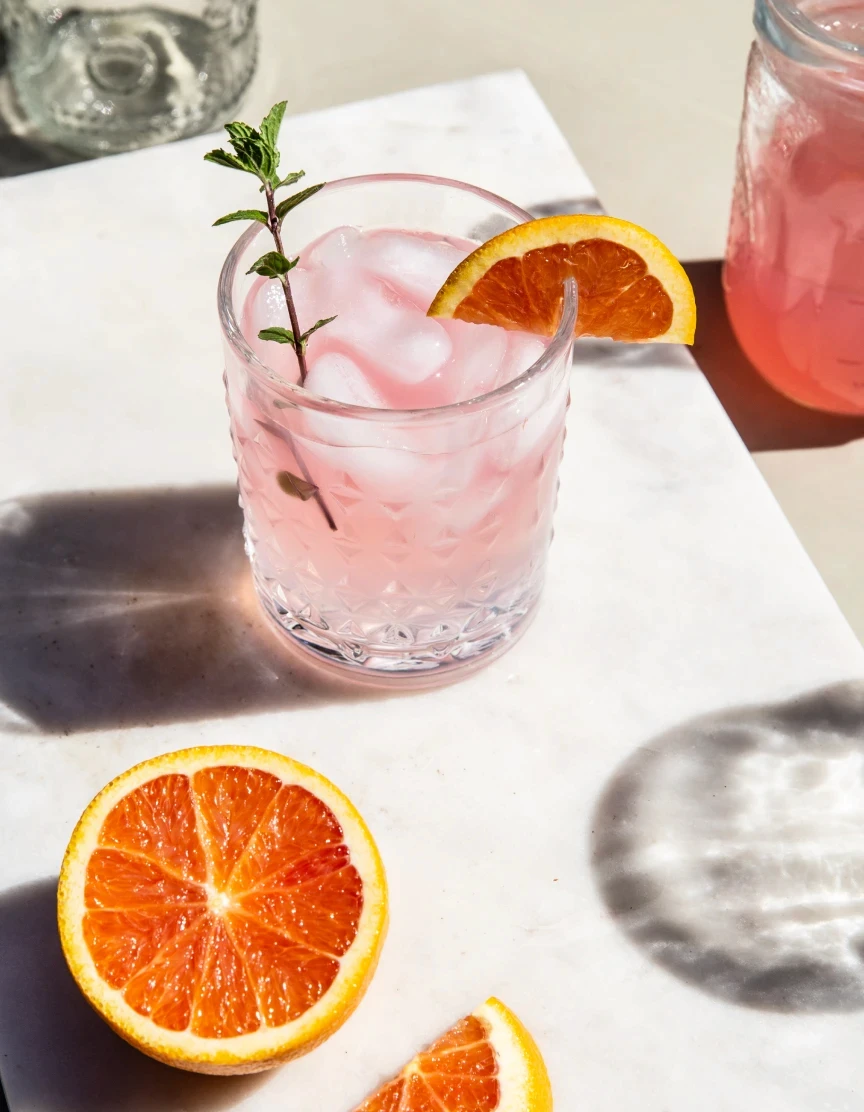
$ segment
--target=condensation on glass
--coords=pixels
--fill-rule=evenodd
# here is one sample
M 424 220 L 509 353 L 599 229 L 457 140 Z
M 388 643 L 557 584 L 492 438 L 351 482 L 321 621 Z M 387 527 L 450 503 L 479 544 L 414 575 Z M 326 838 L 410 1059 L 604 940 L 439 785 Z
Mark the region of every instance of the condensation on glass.
M 9 45 L 9 72 L 21 108 L 35 130 L 51 142 L 86 155 L 119 152 L 197 134 L 220 125 L 232 114 L 254 71 L 257 46 L 255 23 L 256 0 L 165 0 L 157 7 L 124 0 L 48 4 L 41 0 L 0 0 L 2 23 Z

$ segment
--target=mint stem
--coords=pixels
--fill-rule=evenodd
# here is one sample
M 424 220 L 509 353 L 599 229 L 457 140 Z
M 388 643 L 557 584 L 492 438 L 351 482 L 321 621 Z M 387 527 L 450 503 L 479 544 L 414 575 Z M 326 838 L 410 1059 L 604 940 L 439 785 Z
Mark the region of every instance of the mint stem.
M 297 357 L 301 386 L 305 383 L 308 371 L 304 347 L 292 292 L 287 274 L 283 274 L 278 277 L 282 286 L 289 315 L 293 338 L 293 346 Z M 289 433 L 293 454 L 305 480 L 315 486 L 314 498 L 331 531 L 337 531 L 337 526 L 327 504 L 313 480 L 302 456 Z M 279 218 L 276 213 L 274 192 L 269 180 L 264 185 L 268 216 L 268 225 L 279 253 L 284 255 Z
M 284 294 L 290 320 L 293 337 L 293 345 L 298 362 L 300 377 L 300 385 L 304 385 L 308 372 L 305 351 L 305 345 L 301 337 L 301 332 L 289 279 L 287 274 L 281 274 L 279 278 Z M 277 215 L 274 191 L 269 181 L 265 181 L 264 188 L 268 214 L 268 225 L 278 251 L 281 255 L 285 255 L 281 234 L 280 221 Z M 331 527 L 335 529 L 328 512 L 327 518 L 331 523 Z
M 337 526 L 327 505 L 317 485 L 315 484 L 303 458 L 293 441 L 293 437 L 291 437 L 293 450 L 296 462 L 302 473 L 304 479 L 315 487 L 313 498 L 317 503 L 321 512 L 325 519 L 330 530 L 334 532 L 338 531 Z M 298 359 L 301 358 L 298 354 Z
M 290 320 L 293 339 L 293 345 L 298 362 L 301 387 L 305 382 L 308 372 L 304 346 L 293 296 L 287 274 L 280 274 L 279 279 L 282 286 Z M 285 429 L 297 464 L 301 471 L 304 479 L 316 488 L 313 496 L 331 531 L 337 531 L 337 526 L 327 504 L 313 480 L 292 435 Z M 281 234 L 280 221 L 276 213 L 274 191 L 268 179 L 264 184 L 268 215 L 268 225 L 277 249 L 281 255 L 285 255 Z
M 311 475 L 291 433 L 287 428 L 278 426 L 267 420 L 260 420 L 256 419 L 256 423 L 267 431 L 283 440 L 291 449 L 298 467 L 307 483 L 314 488 L 313 497 L 332 532 L 337 532 L 338 528 L 326 503 Z

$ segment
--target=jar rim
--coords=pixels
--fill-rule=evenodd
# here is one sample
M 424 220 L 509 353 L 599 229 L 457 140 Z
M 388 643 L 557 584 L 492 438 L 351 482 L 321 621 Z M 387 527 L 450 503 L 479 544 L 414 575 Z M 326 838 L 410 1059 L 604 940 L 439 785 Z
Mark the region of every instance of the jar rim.
M 801 60 L 807 60 L 802 54 L 802 50 L 819 48 L 836 53 L 837 57 L 856 63 L 864 63 L 864 44 L 856 44 L 834 36 L 790 0 L 755 0 L 754 22 L 758 30 L 766 35 L 770 42 L 784 53 L 793 55 Z M 798 44 L 797 50 L 790 50 L 793 45 L 789 38 L 790 33 L 803 41 Z
M 223 264 L 218 286 L 218 312 L 224 337 L 236 357 L 242 360 L 254 375 L 294 407 L 368 421 L 388 423 L 434 421 L 456 417 L 462 413 L 475 414 L 497 406 L 532 382 L 558 366 L 561 356 L 572 342 L 577 316 L 578 290 L 574 279 L 566 280 L 561 317 L 558 327 L 542 355 L 517 377 L 489 392 L 467 400 L 437 407 L 410 409 L 373 408 L 339 402 L 310 392 L 284 378 L 255 354 L 243 334 L 234 308 L 233 287 L 242 255 L 263 229 L 253 223 L 237 240 Z M 453 179 L 429 175 L 402 173 L 388 173 L 348 177 L 328 182 L 320 194 L 358 185 L 400 182 L 426 184 L 466 191 L 491 202 L 519 222 L 531 221 L 531 215 L 514 204 L 487 190 Z

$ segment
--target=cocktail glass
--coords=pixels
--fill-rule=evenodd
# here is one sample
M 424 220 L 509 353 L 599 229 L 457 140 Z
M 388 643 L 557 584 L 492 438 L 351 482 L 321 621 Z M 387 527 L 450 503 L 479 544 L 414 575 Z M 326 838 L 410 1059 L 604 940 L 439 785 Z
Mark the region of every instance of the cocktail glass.
M 259 600 L 279 631 L 320 664 L 360 680 L 386 686 L 433 686 L 487 661 L 511 646 L 535 613 L 543 583 L 563 445 L 577 295 L 572 281 L 563 293 L 560 326 L 538 358 L 517 377 L 475 398 L 423 409 L 387 409 L 340 403 L 299 388 L 284 370 L 285 348 L 260 343 L 247 324 L 247 305 L 261 279 L 246 274 L 253 260 L 272 247 L 267 230 L 255 224 L 237 241 L 224 266 L 218 291 L 226 361 L 225 379 L 248 551 Z M 531 217 L 505 199 L 458 181 L 415 175 L 378 175 L 334 181 L 287 216 L 282 230 L 287 252 L 295 254 L 336 227 L 389 228 L 479 242 Z

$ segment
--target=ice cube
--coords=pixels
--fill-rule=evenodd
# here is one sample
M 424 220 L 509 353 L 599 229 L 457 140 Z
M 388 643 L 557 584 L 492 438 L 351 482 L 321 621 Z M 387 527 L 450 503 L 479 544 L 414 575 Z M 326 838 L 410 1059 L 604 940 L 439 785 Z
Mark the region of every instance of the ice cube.
M 271 327 L 291 327 L 283 290 L 279 283 L 262 277 L 254 283 L 247 296 L 242 329 L 246 339 L 256 356 L 279 375 L 288 381 L 297 382 L 299 373 L 295 354 L 290 346 L 259 339 L 259 331 Z
M 248 297 L 247 328 L 250 335 L 256 336 L 260 329 L 275 326 L 291 328 L 284 290 L 280 282 L 272 279 L 262 278 L 257 280 Z M 306 328 L 309 318 L 317 319 L 320 314 L 319 310 L 331 306 L 334 295 L 322 274 L 298 266 L 289 272 L 290 288 L 301 325 Z M 323 315 L 332 315 L 332 311 Z
M 281 284 L 264 278 L 257 280 L 250 293 L 249 300 L 248 326 L 251 339 L 256 336 L 261 329 L 274 326 L 290 327 L 289 317 Z
M 357 262 L 371 273 L 393 285 L 398 290 L 406 294 L 425 312 L 435 295 L 453 270 L 469 252 L 469 247 L 459 247 L 446 240 L 424 234 L 390 231 L 377 231 L 364 234 L 356 244 L 354 255 Z
M 546 349 L 547 342 L 536 336 L 521 332 L 507 332 L 507 351 L 503 361 L 499 385 L 509 382 L 521 375 L 540 358 Z
M 302 266 L 307 267 L 338 268 L 344 266 L 351 258 L 361 237 L 359 230 L 349 225 L 331 230 L 301 252 Z
M 385 332 L 398 325 L 399 310 L 383 296 L 383 292 L 366 282 L 351 282 L 346 275 L 341 275 L 339 282 L 333 282 L 335 306 L 331 315 L 336 314 L 336 320 L 327 326 L 330 339 L 355 351 L 361 358 L 375 351 L 379 334 Z
M 289 272 L 288 278 L 301 330 L 307 328 L 319 318 L 333 315 L 334 310 L 332 306 L 335 298 L 335 294 L 323 272 L 303 268 L 299 266 Z M 284 293 L 279 282 L 272 282 L 282 297 L 284 303 Z
M 386 404 L 381 394 L 376 390 L 358 365 L 346 355 L 338 352 L 330 352 L 318 357 L 311 365 L 305 384 L 306 389 L 315 394 L 339 402 L 373 408 L 384 408 Z
M 428 441 L 419 430 L 389 430 L 373 421 L 369 422 L 353 419 L 350 426 L 325 442 L 311 439 L 304 440 L 304 450 L 317 457 L 329 467 L 342 472 L 369 496 L 384 501 L 453 500 L 470 491 L 472 482 L 484 458 L 485 449 L 476 447 L 447 454 L 426 451 Z M 318 421 L 347 424 L 347 418 L 315 413 L 315 429 Z M 374 447 L 376 439 L 387 442 Z
M 489 442 L 489 455 L 497 468 L 505 472 L 520 464 L 532 454 L 545 452 L 563 425 L 566 412 L 566 407 L 560 398 L 555 401 L 547 401 L 521 424 L 500 435 Z
M 395 448 L 333 445 L 306 440 L 304 450 L 312 457 L 317 457 L 329 467 L 342 473 L 369 498 L 382 501 L 412 501 L 417 495 L 418 488 L 431 480 L 424 457 Z
M 498 327 L 487 325 L 478 325 L 456 320 L 441 321 L 453 344 L 453 356 L 441 373 L 448 396 L 437 404 L 463 401 L 478 397 L 492 390 L 503 381 L 503 366 L 508 347 L 507 333 Z
M 280 375 L 294 382 L 298 381 L 298 366 L 292 346 L 258 338 L 259 331 L 275 326 L 290 329 L 291 325 L 283 288 L 277 280 L 261 278 L 254 283 L 247 297 L 243 325 L 244 335 L 257 356 Z M 333 281 L 331 272 L 324 269 L 310 270 L 298 266 L 289 273 L 290 287 L 301 329 L 309 329 L 317 320 L 333 315 L 340 296 L 338 285 Z M 310 363 L 327 348 L 324 328 L 314 333 L 310 338 L 307 358 Z
M 489 456 L 496 468 L 505 472 L 522 463 L 530 456 L 544 454 L 559 434 L 566 417 L 569 380 L 565 378 L 554 383 L 547 378 L 541 377 L 514 389 L 514 395 L 503 412 L 496 417 L 495 424 L 507 430 L 489 440 Z
M 414 306 L 367 275 L 360 281 L 348 282 L 348 275 L 343 275 L 338 284 L 336 303 L 337 319 L 326 328 L 329 340 L 345 347 L 392 387 L 417 385 L 441 369 L 452 353 L 452 345 L 446 332 L 438 322 L 427 317 Z M 414 403 L 410 399 L 400 398 L 397 404 L 410 408 Z
M 452 345 L 444 329 L 434 320 L 420 316 L 415 319 L 407 319 L 401 322 L 386 335 L 380 335 L 374 354 L 374 361 L 384 374 L 396 383 L 407 385 L 419 384 L 441 369 L 452 354 Z

